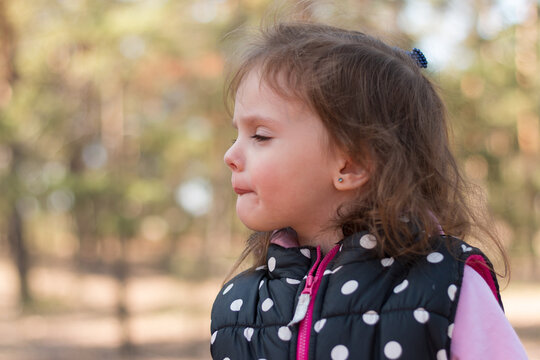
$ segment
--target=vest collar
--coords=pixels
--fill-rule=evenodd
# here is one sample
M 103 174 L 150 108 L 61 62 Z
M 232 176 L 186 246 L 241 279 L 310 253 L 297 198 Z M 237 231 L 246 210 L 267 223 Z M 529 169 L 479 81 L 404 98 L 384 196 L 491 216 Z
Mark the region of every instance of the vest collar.
M 275 231 L 272 235 L 267 255 L 267 266 L 270 276 L 274 278 L 290 277 L 300 279 L 305 276 L 315 261 L 316 257 L 316 248 L 309 246 L 299 246 L 294 230 L 290 228 L 286 228 Z M 341 245 L 340 249 L 333 262 L 335 266 L 354 261 L 360 261 L 374 259 L 378 257 L 376 250 L 376 238 L 365 230 L 346 237 L 337 243 Z

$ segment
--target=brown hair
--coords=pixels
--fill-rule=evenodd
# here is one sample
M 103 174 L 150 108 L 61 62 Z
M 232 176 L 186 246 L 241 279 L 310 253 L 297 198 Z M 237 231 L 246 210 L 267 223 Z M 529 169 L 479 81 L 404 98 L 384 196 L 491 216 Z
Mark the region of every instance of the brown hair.
M 486 211 L 471 205 L 477 191 L 463 179 L 450 149 L 446 109 L 435 87 L 408 53 L 361 32 L 346 30 L 326 25 L 303 22 L 279 23 L 261 31 L 247 42 L 234 70 L 230 74 L 226 95 L 233 101 L 237 90 L 246 75 L 255 68 L 260 71 L 265 82 L 281 96 L 301 99 L 319 116 L 328 132 L 332 144 L 346 151 L 356 161 L 367 166 L 370 171 L 370 178 L 347 207 L 348 211 L 341 209 L 337 215 L 336 225 L 342 227 L 345 236 L 364 228 L 377 236 L 379 256 L 403 256 L 425 254 L 430 250 L 429 235 L 436 233 L 439 225 L 448 233 L 466 240 L 477 229 L 481 235 L 477 238 L 486 244 L 493 244 L 502 256 L 506 274 L 507 264 L 505 252 L 492 227 Z M 233 270 L 250 254 L 255 256 L 255 267 L 264 264 L 270 237 L 269 233 L 255 233 L 247 240 L 247 245 Z M 403 217 L 407 217 L 416 227 L 425 230 L 420 239 L 415 239 Z

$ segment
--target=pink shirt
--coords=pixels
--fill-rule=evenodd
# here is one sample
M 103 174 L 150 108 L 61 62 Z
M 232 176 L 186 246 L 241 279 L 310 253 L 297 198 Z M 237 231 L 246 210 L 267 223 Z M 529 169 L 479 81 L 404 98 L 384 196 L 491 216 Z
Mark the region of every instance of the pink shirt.
M 488 359 L 492 360 L 503 359 L 511 359 L 515 360 L 528 359 L 525 351 L 517 335 L 504 314 L 486 281 L 474 268 L 465 265 L 460 297 L 455 318 L 451 348 L 451 359 L 467 360 L 472 359 Z

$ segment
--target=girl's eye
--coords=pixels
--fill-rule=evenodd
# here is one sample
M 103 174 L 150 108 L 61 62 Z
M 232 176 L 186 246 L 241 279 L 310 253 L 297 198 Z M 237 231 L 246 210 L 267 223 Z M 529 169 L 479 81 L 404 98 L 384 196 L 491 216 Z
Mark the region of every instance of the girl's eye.
M 260 142 L 270 140 L 271 138 L 269 137 L 256 134 L 254 135 L 252 135 L 251 138 L 255 140 Z

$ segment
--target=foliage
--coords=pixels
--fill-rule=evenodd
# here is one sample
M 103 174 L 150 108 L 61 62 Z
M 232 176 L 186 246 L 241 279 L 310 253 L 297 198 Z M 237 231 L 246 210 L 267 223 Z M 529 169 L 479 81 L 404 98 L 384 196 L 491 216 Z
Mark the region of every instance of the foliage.
M 0 183 L 4 195 L 0 201 L 0 213 L 7 215 L 14 203 L 26 227 L 36 226 L 32 219 L 56 215 L 71 219 L 60 232 L 72 233 L 67 247 L 99 256 L 105 247 L 96 244 L 116 238 L 137 239 L 174 243 L 188 240 L 190 234 L 205 239 L 200 249 L 201 258 L 208 252 L 224 250 L 229 243 L 216 244 L 213 235 L 219 234 L 224 239 L 244 232 L 234 219 L 227 171 L 220 161 L 232 135 L 222 100 L 223 78 L 227 33 L 243 24 L 257 24 L 271 1 L 200 0 L 196 1 L 137 0 L 111 1 L 2 1 L 3 20 L 10 24 L 12 32 L 2 34 L 1 48 L 11 50 L 12 73 L 0 73 Z M 449 61 L 435 63 L 430 75 L 439 83 L 449 107 L 456 138 L 455 148 L 467 175 L 485 189 L 497 219 L 514 251 L 532 252 L 540 215 L 539 112 L 538 4 L 530 1 L 525 15 L 486 34 L 481 22 L 501 9 L 500 2 L 466 2 L 412 1 L 306 2 L 313 18 L 353 28 L 365 28 L 392 38 L 400 37 L 406 45 L 428 44 L 430 35 L 406 15 L 429 8 L 436 20 L 453 11 L 452 7 L 469 6 L 468 33 L 451 44 L 454 51 Z M 213 201 L 208 211 L 195 214 L 181 206 L 178 195 L 181 184 L 200 178 L 210 181 Z M 2 220 L 1 230 L 8 229 L 8 220 Z M 430 48 L 424 48 L 429 60 Z

